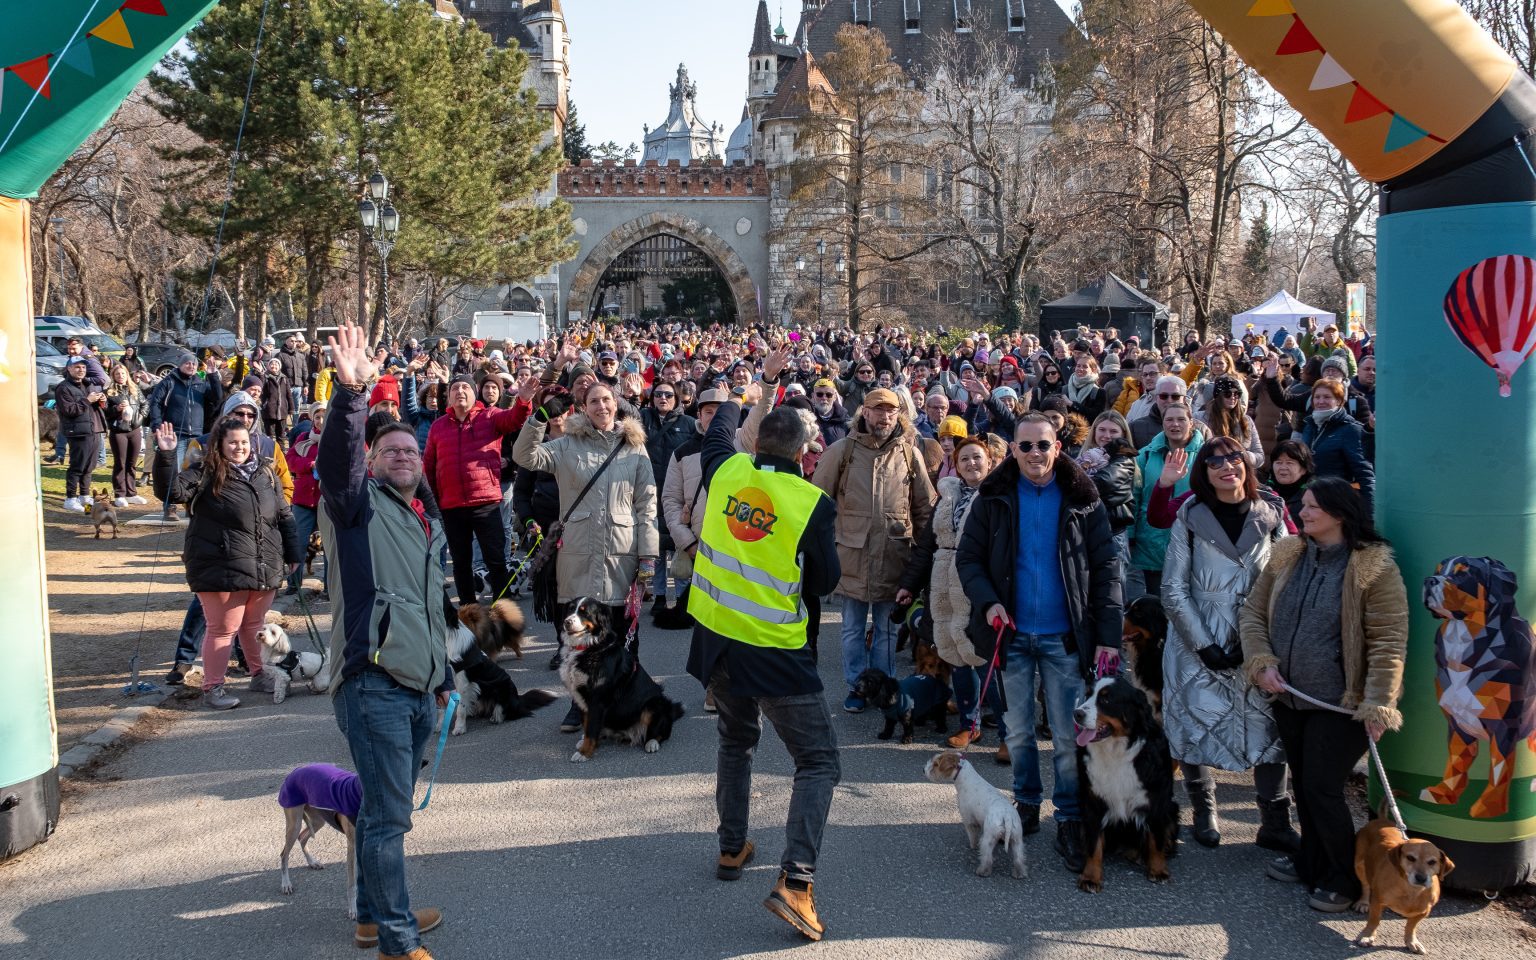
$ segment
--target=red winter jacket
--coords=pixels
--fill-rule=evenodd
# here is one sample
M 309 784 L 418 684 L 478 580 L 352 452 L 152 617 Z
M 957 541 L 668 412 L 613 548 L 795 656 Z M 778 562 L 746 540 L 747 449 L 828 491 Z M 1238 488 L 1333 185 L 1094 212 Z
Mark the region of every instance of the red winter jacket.
M 320 499 L 320 488 L 315 469 L 319 438 L 310 431 L 305 431 L 290 447 L 286 454 L 288 467 L 293 479 L 292 504 L 316 510 Z
M 477 400 L 465 420 L 460 421 L 451 409 L 437 419 L 429 429 L 424 457 L 424 471 L 442 510 L 501 502 L 502 497 L 500 478 L 502 437 L 517 431 L 527 416 L 526 410 L 508 409 L 489 409 Z

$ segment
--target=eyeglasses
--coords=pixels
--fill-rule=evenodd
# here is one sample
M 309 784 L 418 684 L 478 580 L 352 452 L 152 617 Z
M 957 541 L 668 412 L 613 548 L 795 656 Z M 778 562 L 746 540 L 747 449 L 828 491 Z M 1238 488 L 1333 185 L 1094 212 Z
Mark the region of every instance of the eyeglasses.
M 1207 467 L 1218 469 L 1245 464 L 1246 458 L 1242 452 L 1236 452 L 1226 455 L 1213 455 L 1207 462 Z
M 1159 392 L 1157 395 L 1158 399 L 1165 400 L 1183 400 L 1185 396 L 1185 393 L 1175 392 Z
M 256 418 L 255 412 L 237 411 L 230 414 L 231 417 L 250 421 L 254 421 Z
M 1055 445 L 1056 441 L 1052 440 L 1038 440 L 1034 441 L 1015 441 L 1014 443 L 1018 450 L 1023 453 L 1027 453 L 1032 450 L 1043 453 L 1049 450 Z
M 874 371 L 870 368 L 860 368 L 856 370 L 857 374 L 863 375 L 868 374 L 872 375 Z
M 825 391 L 817 391 L 812 395 L 816 398 L 827 399 L 836 399 L 836 393 Z
M 375 448 L 375 454 L 380 458 L 403 460 L 418 459 L 421 455 L 420 450 L 413 446 L 393 446 L 384 448 Z

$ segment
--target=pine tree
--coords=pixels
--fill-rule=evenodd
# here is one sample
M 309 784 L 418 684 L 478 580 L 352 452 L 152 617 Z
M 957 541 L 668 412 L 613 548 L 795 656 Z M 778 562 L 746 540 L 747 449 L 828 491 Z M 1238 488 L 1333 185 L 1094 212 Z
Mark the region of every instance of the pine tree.
M 563 133 L 563 152 L 566 163 L 573 165 L 592 158 L 592 150 L 587 141 L 585 128 L 578 116 L 576 103 L 569 99 L 565 126 Z

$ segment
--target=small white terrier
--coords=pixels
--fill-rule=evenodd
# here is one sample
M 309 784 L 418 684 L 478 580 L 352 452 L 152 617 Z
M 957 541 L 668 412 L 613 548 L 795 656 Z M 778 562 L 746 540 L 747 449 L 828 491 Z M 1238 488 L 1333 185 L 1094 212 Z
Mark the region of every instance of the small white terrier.
M 933 756 L 925 765 L 926 777 L 934 783 L 952 783 L 956 786 L 959 811 L 971 848 L 979 850 L 980 860 L 976 872 L 979 876 L 991 876 L 995 849 L 1000 843 L 1012 860 L 1014 878 L 1026 878 L 1027 874 L 1022 825 L 1018 814 L 1008 799 L 982 777 L 959 751 L 944 751 Z
M 312 692 L 321 693 L 328 689 L 331 677 L 330 665 L 326 657 L 316 653 L 295 651 L 285 630 L 276 622 L 267 622 L 258 632 L 258 638 L 262 644 L 261 655 L 263 673 L 270 670 L 274 680 L 273 703 L 283 703 L 294 681 L 308 685 Z

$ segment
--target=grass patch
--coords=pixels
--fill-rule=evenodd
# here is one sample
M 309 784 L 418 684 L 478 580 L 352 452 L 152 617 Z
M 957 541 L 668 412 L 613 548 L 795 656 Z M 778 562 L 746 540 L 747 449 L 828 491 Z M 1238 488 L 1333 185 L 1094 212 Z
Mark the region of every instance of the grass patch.
M 41 490 L 45 497 L 51 495 L 61 498 L 65 496 L 65 477 L 67 470 L 64 464 L 55 465 L 45 463 L 41 465 Z

